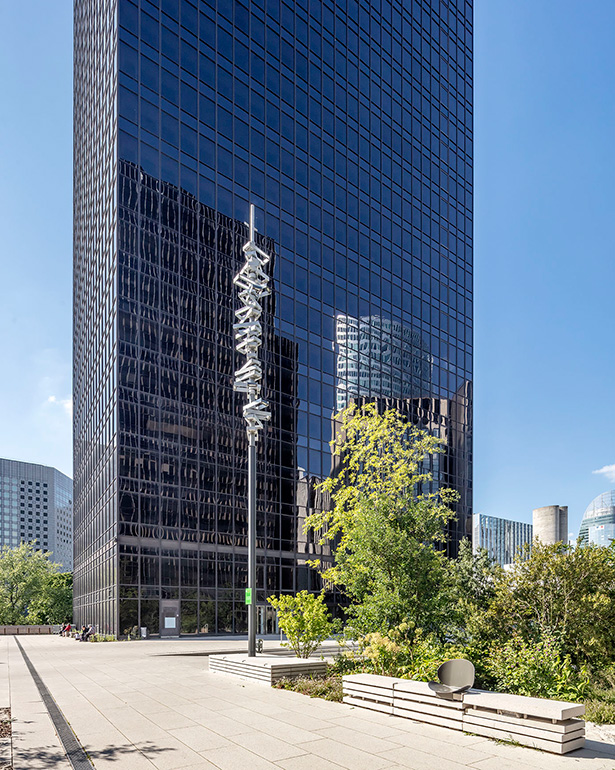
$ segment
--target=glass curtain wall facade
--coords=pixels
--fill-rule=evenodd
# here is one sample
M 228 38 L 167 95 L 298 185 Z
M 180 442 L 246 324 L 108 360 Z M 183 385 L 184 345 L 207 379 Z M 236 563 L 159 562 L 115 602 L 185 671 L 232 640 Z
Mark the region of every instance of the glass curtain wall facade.
M 477 512 L 473 517 L 473 550 L 475 554 L 481 548 L 487 550 L 490 557 L 502 566 L 509 565 L 513 563 L 516 556 L 525 545 L 531 546 L 533 539 L 533 528 L 532 524 L 490 516 Z
M 273 405 L 273 418 L 259 447 L 258 605 L 271 593 L 316 586 L 305 560 L 315 553 L 314 542 L 302 532 L 303 517 L 324 503 L 316 484 L 331 470 L 330 442 L 336 410 L 353 397 L 396 406 L 445 439 L 447 449 L 435 469 L 437 482 L 458 488 L 461 498 L 449 535 L 450 554 L 471 528 L 472 322 L 472 4 L 464 1 L 362 2 L 116 1 L 77 0 L 75 74 L 75 391 L 76 600 L 77 622 L 96 622 L 119 634 L 140 624 L 157 634 L 245 631 L 246 509 L 245 427 L 240 416 L 244 397 L 232 392 L 232 373 L 239 366 L 230 331 L 236 299 L 231 279 L 240 265 L 250 202 L 257 208 L 257 226 L 266 249 L 273 252 L 272 297 L 265 315 L 265 395 Z
M 615 539 L 615 490 L 611 490 L 598 496 L 589 504 L 584 513 L 578 536 L 583 544 L 593 544 L 607 546 Z

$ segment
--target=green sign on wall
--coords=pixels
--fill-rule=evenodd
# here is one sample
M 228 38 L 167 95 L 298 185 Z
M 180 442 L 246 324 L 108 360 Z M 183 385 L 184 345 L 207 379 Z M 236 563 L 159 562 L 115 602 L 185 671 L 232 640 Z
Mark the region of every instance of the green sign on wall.
M 246 590 L 245 588 L 245 604 L 247 605 L 251 605 L 252 603 L 252 590 L 251 588 L 247 588 Z

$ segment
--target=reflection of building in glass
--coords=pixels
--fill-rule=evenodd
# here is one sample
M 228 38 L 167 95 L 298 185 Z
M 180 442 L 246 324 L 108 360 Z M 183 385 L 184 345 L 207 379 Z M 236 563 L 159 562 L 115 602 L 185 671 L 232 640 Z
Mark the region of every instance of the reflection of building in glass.
M 380 316 L 368 316 L 357 319 L 346 315 L 338 315 L 336 322 L 336 407 L 341 411 L 352 400 L 357 401 L 376 400 L 382 409 L 394 407 L 409 417 L 411 421 L 444 440 L 446 452 L 430 459 L 430 467 L 434 480 L 433 489 L 442 486 L 452 487 L 460 493 L 460 500 L 456 508 L 457 520 L 449 525 L 449 553 L 455 554 L 459 538 L 470 535 L 471 490 L 470 485 L 471 451 L 471 385 L 468 381 L 450 398 L 434 397 L 434 385 L 432 381 L 433 359 L 424 340 L 416 330 Z
M 584 513 L 578 537 L 586 544 L 592 543 L 594 544 L 608 546 L 615 537 L 615 489 L 597 496 L 589 505 Z
M 71 479 L 52 467 L 0 458 L 0 546 L 16 547 L 22 542 L 36 542 L 36 550 L 52 551 L 51 560 L 63 566 L 61 571 L 73 571 L 73 508 L 72 504 L 73 484 Z
M 477 552 L 479 548 L 486 549 L 490 557 L 502 566 L 512 564 L 519 551 L 527 544 L 531 545 L 533 536 L 533 528 L 531 524 L 490 516 L 476 512 L 473 516 L 473 552 Z
M 233 392 L 233 374 L 240 362 L 233 341 L 235 294 L 231 282 L 242 260 L 241 245 L 246 239 L 245 226 L 197 203 L 193 196 L 156 180 L 126 161 L 119 161 L 120 223 L 118 242 L 118 288 L 121 299 L 118 312 L 117 467 L 118 499 L 117 536 L 111 536 L 118 555 L 119 631 L 126 634 L 133 626 L 146 625 L 151 633 L 246 632 L 247 616 L 243 593 L 247 574 L 247 445 L 242 396 Z M 266 381 L 265 392 L 272 408 L 272 420 L 257 445 L 259 464 L 257 553 L 260 558 L 260 581 L 268 593 L 294 588 L 297 525 L 293 491 L 296 472 L 296 344 L 273 331 L 274 297 L 264 303 L 262 357 Z M 93 560 L 79 558 L 77 577 L 80 618 L 104 624 L 101 602 L 91 589 L 96 578 Z M 128 222 L 137 216 L 146 230 L 138 239 Z M 276 245 L 268 239 L 262 245 L 272 254 Z
M 459 493 L 459 499 L 455 507 L 455 518 L 447 525 L 447 554 L 455 558 L 461 538 L 472 536 L 471 522 L 472 486 L 468 477 L 471 467 L 471 453 L 472 441 L 470 427 L 471 423 L 472 384 L 466 381 L 451 398 L 417 397 L 404 399 L 387 397 L 358 396 L 353 399 L 358 405 L 370 401 L 376 401 L 380 412 L 393 408 L 408 417 L 409 421 L 442 440 L 444 452 L 425 459 L 424 469 L 432 474 L 433 482 L 422 487 L 421 492 L 433 492 L 442 487 L 452 488 Z M 332 422 L 333 435 L 340 428 L 334 415 Z M 337 458 L 332 458 L 331 472 L 335 473 Z
M 74 313 L 76 619 L 116 631 L 136 623 L 173 632 L 242 630 L 245 613 L 240 590 L 245 576 L 243 450 L 230 380 L 236 364 L 228 320 L 235 300 L 231 277 L 238 264 L 234 250 L 245 242 L 249 202 L 256 205 L 258 230 L 277 246 L 265 382 L 278 411 L 260 451 L 271 489 L 259 490 L 264 516 L 258 598 L 302 584 L 304 544 L 298 543 L 298 521 L 304 510 L 298 467 L 313 481 L 330 471 L 331 417 L 344 386 L 335 361 L 338 317 L 366 319 L 391 346 L 391 371 L 375 371 L 368 390 L 375 397 L 429 403 L 427 422 L 445 432 L 451 448 L 440 469 L 463 496 L 452 541 L 468 531 L 471 504 L 472 256 L 472 3 L 428 4 L 410 15 L 400 4 L 364 4 L 359 15 L 327 3 L 150 2 L 75 0 Z M 402 329 L 417 331 L 416 390 L 406 393 L 393 352 L 414 341 Z M 317 494 L 308 494 L 308 503 L 322 504 Z
M 355 318 L 339 314 L 336 321 L 337 363 L 337 410 L 345 408 L 351 399 L 362 396 L 404 399 L 428 392 L 431 384 L 431 358 L 419 333 L 397 322 L 378 316 Z

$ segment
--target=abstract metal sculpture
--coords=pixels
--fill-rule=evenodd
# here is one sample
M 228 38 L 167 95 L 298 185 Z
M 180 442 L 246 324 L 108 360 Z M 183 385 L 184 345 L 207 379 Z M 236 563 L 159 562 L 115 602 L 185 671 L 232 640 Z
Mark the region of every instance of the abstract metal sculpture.
M 457 693 L 463 692 L 471 688 L 474 684 L 475 672 L 475 668 L 471 661 L 464 659 L 455 659 L 444 662 L 438 669 L 437 674 L 439 682 L 429 682 L 427 686 L 438 695 L 445 697 Z
M 250 205 L 249 240 L 243 247 L 246 262 L 233 280 L 239 288 L 239 298 L 242 304 L 235 312 L 238 321 L 233 325 L 237 351 L 246 356 L 246 363 L 235 372 L 234 389 L 247 394 L 248 400 L 243 409 L 243 415 L 246 421 L 249 445 L 248 452 L 248 588 L 246 592 L 246 601 L 248 608 L 248 656 L 256 656 L 256 446 L 259 431 L 271 417 L 268 402 L 261 397 L 263 370 L 259 355 L 262 339 L 262 311 L 261 300 L 270 294 L 269 277 L 264 268 L 271 258 L 255 243 L 254 208 Z

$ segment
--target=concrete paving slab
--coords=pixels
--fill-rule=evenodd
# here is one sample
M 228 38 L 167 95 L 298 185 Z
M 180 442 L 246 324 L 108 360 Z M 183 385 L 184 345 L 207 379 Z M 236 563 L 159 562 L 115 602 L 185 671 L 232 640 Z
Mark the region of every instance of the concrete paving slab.
M 279 766 L 239 746 L 235 746 L 227 749 L 219 749 L 211 751 L 203 752 L 202 756 L 209 761 L 220 770 L 278 770 Z
M 211 749 L 222 748 L 232 746 L 231 742 L 219 734 L 201 725 L 192 726 L 169 730 L 170 734 L 188 746 L 194 751 L 199 752 Z
M 364 733 L 359 730 L 346 727 L 333 726 L 317 732 L 324 738 L 328 738 L 370 753 L 378 754 L 395 749 L 400 747 L 398 743 L 394 741 L 380 738 Z
M 284 770 L 340 770 L 340 765 L 329 761 L 329 760 L 311 755 L 302 755 L 302 756 L 289 759 L 278 762 L 276 765 Z
M 228 640 L 102 643 L 89 645 L 65 644 L 59 637 L 29 637 L 19 638 L 37 671 L 87 750 L 96 770 L 212 770 L 372 770 L 539 770 L 615 770 L 615 745 L 591 740 L 584 749 L 564 757 L 552 755 L 360 709 L 207 673 L 203 651 L 230 649 Z M 13 639 L 0 640 L 0 704 L 2 696 L 2 665 L 7 666 L 12 706 L 30 710 L 34 727 L 28 736 L 26 719 L 21 727 L 24 764 L 15 765 L 16 770 L 54 767 L 69 770 L 47 712 Z M 33 757 L 33 745 L 38 749 L 38 760 Z
M 383 725 L 365 720 L 361 722 L 357 720 L 354 716 L 343 716 L 345 717 L 335 718 L 329 720 L 331 727 L 347 728 L 360 731 L 361 734 L 372 736 L 376 738 L 390 739 L 395 742 L 400 743 L 394 738 L 407 736 L 407 732 L 401 730 L 392 725 L 384 724 Z M 316 729 L 322 734 L 322 730 L 327 728 Z
M 328 760 L 348 770 L 382 770 L 389 767 L 393 763 L 386 758 L 353 748 L 333 740 L 324 738 L 303 745 L 307 752 Z
M 234 742 L 252 752 L 268 760 L 275 762 L 281 760 L 299 756 L 306 753 L 304 749 L 300 746 L 295 747 L 285 741 L 275 737 L 257 732 L 242 734 L 235 737 Z
M 432 770 L 437 767 L 440 770 L 462 770 L 470 765 L 430 753 L 426 753 L 410 747 L 401 747 L 385 753 L 381 754 L 381 758 L 386 759 L 393 765 L 413 768 L 413 770 Z M 451 757 L 456 757 L 456 752 L 451 752 Z

